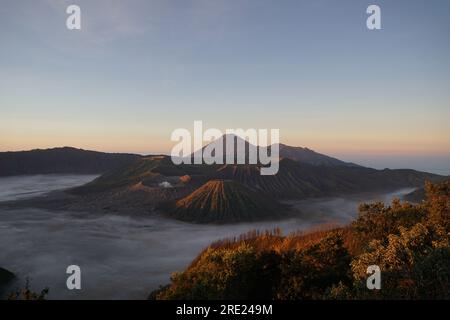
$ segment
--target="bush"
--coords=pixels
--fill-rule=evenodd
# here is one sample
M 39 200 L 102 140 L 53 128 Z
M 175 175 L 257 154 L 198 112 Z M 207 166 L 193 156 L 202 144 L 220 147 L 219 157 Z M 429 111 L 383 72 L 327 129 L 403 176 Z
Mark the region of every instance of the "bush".
M 284 255 L 281 280 L 276 298 L 281 299 L 321 299 L 331 287 L 341 282 L 349 283 L 350 279 L 349 267 L 350 257 L 347 251 L 344 247 L 342 237 L 338 234 L 332 233 L 316 244 L 304 250 L 289 252 Z
M 414 205 L 394 200 L 390 207 L 380 203 L 362 204 L 359 209 L 359 216 L 350 226 L 317 231 L 309 234 L 295 233 L 283 238 L 280 229 L 263 233 L 253 231 L 241 237 L 217 242 L 201 253 L 185 271 L 173 275 L 171 284 L 154 293 L 158 299 L 366 299 L 450 299 L 450 220 L 450 181 L 436 185 L 426 184 L 427 200 L 420 204 Z M 371 265 L 378 265 L 381 270 L 382 290 L 370 290 L 366 289 L 367 269 Z

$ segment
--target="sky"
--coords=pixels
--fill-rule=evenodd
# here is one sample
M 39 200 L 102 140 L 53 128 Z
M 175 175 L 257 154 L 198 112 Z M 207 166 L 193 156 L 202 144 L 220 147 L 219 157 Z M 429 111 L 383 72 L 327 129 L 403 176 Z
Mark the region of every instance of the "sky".
M 194 120 L 202 120 L 205 128 L 247 128 L 280 129 L 281 143 L 297 146 L 306 146 L 319 152 L 379 168 L 409 167 L 450 174 L 450 2 L 446 0 L 341 0 L 279 0 L 107 0 L 2 0 L 0 4 L 0 152 L 66 146 L 112 152 L 169 153 L 175 143 L 170 140 L 171 132 L 178 128 L 193 129 Z M 368 30 L 366 9 L 371 3 L 381 7 L 382 30 Z M 81 30 L 68 30 L 66 9 L 71 3 L 81 7 Z

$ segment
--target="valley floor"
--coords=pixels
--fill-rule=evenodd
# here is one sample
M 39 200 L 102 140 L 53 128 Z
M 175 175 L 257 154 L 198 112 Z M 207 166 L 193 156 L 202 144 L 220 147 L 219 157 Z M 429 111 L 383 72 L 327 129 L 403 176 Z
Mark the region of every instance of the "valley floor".
M 229 225 L 203 225 L 180 222 L 162 217 L 150 208 L 147 212 L 136 210 L 141 214 L 130 214 L 126 202 L 114 212 L 104 208 L 98 211 L 82 210 L 82 207 L 64 207 L 68 198 L 55 190 L 85 183 L 94 177 L 54 176 L 8 178 L 8 183 L 0 182 L 0 202 L 0 241 L 2 248 L 0 255 L 1 266 L 18 274 L 18 281 L 11 287 L 23 285 L 25 277 L 30 277 L 32 287 L 37 290 L 50 286 L 49 299 L 56 299 L 145 299 L 148 293 L 159 286 L 168 283 L 171 272 L 183 270 L 201 250 L 216 240 L 240 235 L 254 229 L 264 230 L 280 227 L 284 233 L 318 227 L 323 224 L 338 223 L 346 223 L 356 216 L 358 203 L 364 200 L 375 200 L 388 201 L 409 191 L 403 190 L 393 193 L 378 195 L 370 194 L 341 198 L 318 199 L 289 202 L 298 212 L 296 216 L 282 221 L 272 222 L 244 223 Z M 66 267 L 72 264 L 80 265 L 83 273 L 83 289 L 79 292 L 70 291 L 65 288 L 66 275 Z M 41 181 L 38 188 L 33 189 L 29 181 Z M 19 192 L 14 193 L 8 192 L 12 183 Z M 39 199 L 29 199 L 30 195 L 40 194 Z M 23 195 L 24 188 L 28 188 L 29 195 Z M 46 203 L 53 203 L 54 207 L 45 207 Z M 44 195 L 46 191 L 52 190 L 51 194 Z

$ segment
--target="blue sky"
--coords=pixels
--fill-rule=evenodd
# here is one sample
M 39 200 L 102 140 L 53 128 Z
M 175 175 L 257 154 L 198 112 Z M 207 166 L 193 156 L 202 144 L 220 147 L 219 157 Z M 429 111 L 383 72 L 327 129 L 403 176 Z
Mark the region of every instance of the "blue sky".
M 282 142 L 292 145 L 304 146 L 349 160 L 358 159 L 362 162 L 377 158 L 387 159 L 383 164 L 397 166 L 398 159 L 430 159 L 440 159 L 437 166 L 450 168 L 450 1 L 363 0 L 323 1 L 210 0 L 110 1 L 6 0 L 0 6 L 0 151 L 50 147 L 66 145 L 107 151 L 150 152 L 169 152 L 172 145 L 170 134 L 176 127 L 192 128 L 193 120 L 203 120 L 205 127 L 230 128 L 279 128 Z M 70 4 L 80 5 L 82 12 L 82 31 L 70 31 L 65 28 L 66 8 Z M 369 4 L 379 4 L 382 14 L 382 30 L 370 31 L 366 28 L 366 9 Z

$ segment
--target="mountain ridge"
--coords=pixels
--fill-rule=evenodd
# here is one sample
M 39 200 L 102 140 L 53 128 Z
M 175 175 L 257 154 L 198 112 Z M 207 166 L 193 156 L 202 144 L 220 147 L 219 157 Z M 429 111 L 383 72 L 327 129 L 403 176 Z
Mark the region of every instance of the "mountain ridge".
M 28 175 L 35 174 L 101 174 L 128 164 L 140 156 L 135 154 L 119 153 L 107 153 L 81 149 L 70 147 L 59 147 L 47 149 L 35 149 L 27 151 L 16 151 L 0 152 L 0 176 Z
M 195 158 L 203 158 L 203 154 L 206 148 L 211 147 L 212 149 L 217 142 L 219 147 L 221 142 L 222 146 L 223 154 L 223 163 L 226 163 L 226 157 L 231 153 L 227 148 L 227 142 L 229 138 L 234 139 L 233 143 L 234 149 L 231 151 L 234 156 L 234 162 L 237 163 L 237 159 L 240 157 L 245 160 L 246 165 L 250 163 L 249 160 L 250 148 L 252 148 L 256 154 L 259 163 L 259 153 L 261 148 L 266 148 L 268 149 L 263 151 L 271 155 L 271 151 L 274 146 L 279 146 L 279 158 L 286 158 L 318 166 L 350 166 L 355 167 L 359 165 L 350 162 L 346 162 L 317 152 L 305 147 L 295 147 L 280 143 L 273 144 L 267 147 L 252 144 L 247 140 L 240 137 L 234 134 L 226 134 L 204 146 L 202 148 L 195 151 L 187 157 L 191 159 L 193 163 Z M 237 155 L 237 147 L 238 143 L 244 144 L 245 151 L 245 155 Z M 212 156 L 215 157 L 215 152 L 212 152 Z
M 187 164 L 175 165 L 170 156 L 160 155 L 158 156 L 134 156 L 125 163 L 104 173 L 88 184 L 64 191 L 69 196 L 60 201 L 47 201 L 42 205 L 52 207 L 59 205 L 63 208 L 83 210 L 97 209 L 111 211 L 133 210 L 133 212 L 147 212 L 152 211 L 165 203 L 173 203 L 185 199 L 176 206 L 162 208 L 161 213 L 182 220 L 203 223 L 216 223 L 235 222 L 271 218 L 283 213 L 284 209 L 278 203 L 287 200 L 301 200 L 309 198 L 340 196 L 365 192 L 388 192 L 408 187 L 422 187 L 425 181 L 435 181 L 445 179 L 445 177 L 412 170 L 379 170 L 357 166 L 335 165 L 337 166 L 316 165 L 287 158 L 280 159 L 278 173 L 274 175 L 260 175 L 261 164 L 234 165 L 236 164 L 191 165 Z M 210 205 L 203 209 L 199 203 L 223 203 L 217 211 Z M 222 185 L 217 183 L 207 184 L 212 181 L 228 181 Z M 220 195 L 209 198 L 213 194 Z M 278 211 L 270 208 L 278 208 Z
M 45 149 L 36 149 L 20 151 L 10 151 L 0 152 L 0 176 L 28 175 L 35 174 L 101 174 L 113 171 L 117 168 L 131 164 L 138 159 L 147 157 L 149 156 L 130 153 L 110 153 L 65 146 Z M 314 151 L 308 148 L 296 147 L 292 147 L 284 144 L 280 144 L 280 158 L 289 158 L 318 166 L 334 166 L 338 165 L 349 166 L 359 166 L 354 164 L 345 162 Z M 237 136 L 233 136 L 239 139 L 244 140 L 246 149 L 246 159 L 248 159 L 248 141 Z M 195 157 L 193 152 L 190 157 Z M 160 156 L 168 157 L 165 154 Z M 204 150 L 205 146 L 200 150 Z

